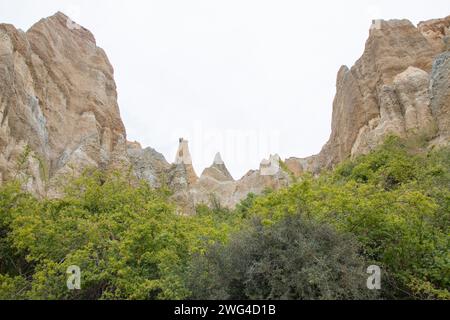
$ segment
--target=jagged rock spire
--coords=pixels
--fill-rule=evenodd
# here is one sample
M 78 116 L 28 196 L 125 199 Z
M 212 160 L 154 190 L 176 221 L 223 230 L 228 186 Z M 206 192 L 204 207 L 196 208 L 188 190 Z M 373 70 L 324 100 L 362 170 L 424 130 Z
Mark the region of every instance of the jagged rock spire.
M 192 159 L 189 150 L 188 141 L 183 138 L 179 138 L 179 147 L 176 155 L 175 162 L 176 167 L 182 167 L 182 171 L 185 179 L 191 185 L 195 183 L 198 179 L 192 164 Z
M 206 178 L 212 178 L 219 181 L 234 181 L 233 177 L 232 177 L 227 168 L 222 158 L 220 153 L 217 153 L 214 159 L 212 166 L 204 170 L 201 177 L 205 179 Z
M 214 160 L 213 165 L 224 165 L 224 161 L 222 159 L 220 152 L 218 152 L 215 157 Z
M 179 138 L 179 147 L 176 155 L 175 164 L 179 164 L 192 165 L 192 159 L 189 150 L 188 141 L 183 138 Z

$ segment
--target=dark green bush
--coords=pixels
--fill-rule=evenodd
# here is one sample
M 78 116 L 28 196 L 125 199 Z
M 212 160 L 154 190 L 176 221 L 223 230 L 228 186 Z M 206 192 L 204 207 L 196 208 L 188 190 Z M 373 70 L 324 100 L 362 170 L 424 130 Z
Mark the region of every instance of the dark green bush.
M 272 225 L 267 225 L 260 219 L 256 219 L 250 228 L 233 235 L 227 245 L 215 244 L 204 254 L 200 254 L 195 257 L 190 268 L 190 288 L 194 299 L 342 299 L 356 299 L 374 297 L 366 286 L 367 276 L 364 269 L 368 266 L 358 253 L 359 249 L 356 241 L 349 236 L 337 233 L 332 227 L 311 221 L 299 214 L 291 215 Z

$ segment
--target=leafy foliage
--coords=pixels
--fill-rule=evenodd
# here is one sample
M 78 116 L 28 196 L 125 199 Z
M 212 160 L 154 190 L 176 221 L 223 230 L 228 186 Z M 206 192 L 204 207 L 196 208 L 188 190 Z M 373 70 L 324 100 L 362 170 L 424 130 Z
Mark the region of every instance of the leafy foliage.
M 271 221 L 278 221 L 300 209 L 312 218 L 320 222 L 332 224 L 337 230 L 353 233 L 363 246 L 363 254 L 372 263 L 379 265 L 384 271 L 385 279 L 383 289 L 384 296 L 390 298 L 399 298 L 446 299 L 450 298 L 450 209 L 450 149 L 444 148 L 439 150 L 419 152 L 400 139 L 391 136 L 378 150 L 366 156 L 342 164 L 332 172 L 323 173 L 318 179 L 306 176 L 298 183 L 289 188 L 256 200 L 250 212 Z
M 234 235 L 228 244 L 213 244 L 206 255 L 197 255 L 191 266 L 189 283 L 194 299 L 257 299 L 344 299 L 367 298 L 371 296 L 366 286 L 365 263 L 358 253 L 358 245 L 350 236 L 339 234 L 329 227 L 307 219 L 299 213 L 288 217 L 272 225 L 267 225 L 260 219 L 255 219 L 251 227 Z
M 450 148 L 427 150 L 420 144 L 391 137 L 378 150 L 357 159 L 344 162 L 335 169 L 315 177 L 304 175 L 290 187 L 258 196 L 251 194 L 233 210 L 225 209 L 215 200 L 212 207 L 199 206 L 195 216 L 178 215 L 167 188 L 156 190 L 124 173 L 103 173 L 89 169 L 81 177 L 68 179 L 65 194 L 59 199 L 38 199 L 22 191 L 20 184 L 13 182 L 0 187 L 0 299 L 171 299 L 200 298 L 316 299 L 371 298 L 368 292 L 361 288 L 364 269 L 371 264 L 379 265 L 383 270 L 381 298 L 450 299 Z M 66 269 L 72 265 L 80 266 L 82 273 L 82 290 L 68 291 Z
M 183 217 L 175 214 L 174 206 L 168 201 L 166 193 L 154 190 L 143 183 L 136 186 L 136 182 L 116 173 L 108 175 L 95 171 L 90 171 L 69 183 L 63 199 L 39 201 L 20 191 L 19 185 L 7 185 L 0 190 L 1 211 L 0 222 L 1 277 L 0 298 L 9 299 L 27 298 L 34 299 L 180 299 L 189 295 L 182 277 L 191 253 L 202 250 L 209 242 L 222 240 L 231 224 L 213 220 L 213 216 Z M 82 271 L 82 291 L 68 291 L 66 285 L 66 269 L 72 265 L 78 265 Z

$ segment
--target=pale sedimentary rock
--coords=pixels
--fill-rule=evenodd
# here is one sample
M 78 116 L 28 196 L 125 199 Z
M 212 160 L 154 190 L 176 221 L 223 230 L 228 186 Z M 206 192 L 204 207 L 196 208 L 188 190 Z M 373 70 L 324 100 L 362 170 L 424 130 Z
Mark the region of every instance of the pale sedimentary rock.
M 85 168 L 93 167 L 105 170 L 115 169 L 127 170 L 131 167 L 136 177 L 155 187 L 167 186 L 173 190 L 172 199 L 184 214 L 194 213 L 197 205 L 204 203 L 232 208 L 250 193 L 261 194 L 266 188 L 279 189 L 291 184 L 291 174 L 299 176 L 307 172 L 317 173 L 323 169 L 332 167 L 346 159 L 370 152 L 390 134 L 405 136 L 423 134 L 432 140 L 431 145 L 449 144 L 450 133 L 450 17 L 421 22 L 417 27 L 407 20 L 374 21 L 363 55 L 352 68 L 340 67 L 337 77 L 330 138 L 318 155 L 302 159 L 288 158 L 283 167 L 278 154 L 262 161 L 259 170 L 252 170 L 235 182 L 219 153 L 210 168 L 205 169 L 200 177 L 196 176 L 187 140 L 181 139 L 174 163 L 170 165 L 161 154 L 151 148 L 143 149 L 138 142 L 127 142 L 125 129 L 120 116 L 113 69 L 102 49 L 98 47 L 92 34 L 60 12 L 53 16 L 38 22 L 26 32 L 18 30 L 11 25 L 0 24 L 0 183 L 16 178 L 22 179 L 26 188 L 37 195 L 54 197 L 59 195 L 66 177 L 79 175 Z
M 219 152 L 217 153 L 212 165 L 208 168 L 205 169 L 197 182 L 191 189 L 192 198 L 195 205 L 202 204 L 211 204 L 213 201 L 216 206 L 218 204 L 223 206 L 227 206 L 229 201 L 232 197 L 236 187 L 236 184 L 233 178 L 229 172 Z
M 436 133 L 436 125 L 432 115 L 430 104 L 429 83 L 429 77 L 428 73 L 420 69 L 410 66 L 407 70 L 395 77 L 392 85 L 384 85 L 381 89 L 379 95 L 380 116 L 373 119 L 361 129 L 351 151 L 351 155 L 354 156 L 367 153 L 378 145 L 383 142 L 384 138 L 391 134 L 404 137 L 409 135 L 424 134 L 432 138 Z
M 263 176 L 273 176 L 277 174 L 281 169 L 280 167 L 280 163 L 281 159 L 279 155 L 272 155 L 268 158 L 270 159 L 265 159 L 261 162 L 260 169 L 260 174 Z
M 127 153 L 134 171 L 136 177 L 147 182 L 153 187 L 157 188 L 162 186 L 167 183 L 167 173 L 171 166 L 162 155 L 152 148 L 142 149 L 139 143 L 135 142 L 133 143 L 129 142 L 128 144 Z
M 449 91 L 448 55 L 450 16 L 445 18 L 422 22 L 416 27 L 407 20 L 375 21 L 370 30 L 364 53 L 351 69 L 345 66 L 339 70 L 337 80 L 337 91 L 333 106 L 332 132 L 329 140 L 318 155 L 307 159 L 289 159 L 287 164 L 297 172 L 311 171 L 316 172 L 333 166 L 350 157 L 354 157 L 369 152 L 383 141 L 388 135 L 393 134 L 403 137 L 414 134 L 424 134 L 430 138 L 436 137 L 440 144 L 448 142 L 449 119 L 448 100 Z
M 125 129 L 121 119 L 117 102 L 116 86 L 113 77 L 113 70 L 103 50 L 97 47 L 94 37 L 88 30 L 68 23 L 68 18 L 61 12 L 51 17 L 40 21 L 25 32 L 15 29 L 12 25 L 0 24 L 0 170 L 3 181 L 19 176 L 25 180 L 29 190 L 41 195 L 56 195 L 59 178 L 80 173 L 86 167 L 93 166 L 105 169 L 127 165 Z
M 448 50 L 448 40 L 444 39 L 450 35 L 450 21 L 449 17 L 440 19 L 433 19 L 428 21 L 422 22 L 418 24 L 418 29 L 431 45 L 437 52 Z
M 290 158 L 285 161 L 286 168 L 297 177 L 307 172 L 317 173 L 324 169 L 332 167 L 346 159 L 368 153 L 381 143 L 389 135 L 406 136 L 421 134 L 434 141 L 433 144 L 444 144 L 449 142 L 449 92 L 450 74 L 448 44 L 450 17 L 423 22 L 417 27 L 407 20 L 376 21 L 371 28 L 363 55 L 352 68 L 344 66 L 339 70 L 336 85 L 336 94 L 333 105 L 332 130 L 330 138 L 318 155 L 302 159 Z M 196 184 L 192 184 L 193 203 L 207 202 L 206 193 L 214 194 L 224 206 L 232 207 L 250 193 L 261 193 L 267 188 L 279 189 L 290 183 L 289 175 L 280 168 L 278 156 L 272 156 L 267 160 L 263 160 L 259 170 L 253 170 L 236 182 L 218 179 L 219 175 L 215 175 L 216 169 L 209 167 Z
M 192 185 L 193 184 L 198 180 L 198 176 L 196 174 L 192 164 L 192 158 L 189 150 L 188 141 L 183 138 L 179 138 L 179 146 L 174 164 L 175 166 L 179 166 L 184 168 L 182 169 L 185 170 L 187 174 L 187 176 L 186 176 L 188 184 Z
M 289 185 L 290 181 L 289 174 L 283 171 L 280 166 L 281 158 L 277 155 L 271 155 L 269 159 L 264 159 L 261 163 L 259 170 L 252 170 L 239 180 L 235 181 L 229 173 L 219 154 L 218 154 L 212 166 L 204 171 L 197 183 L 193 186 L 192 190 L 193 200 L 195 204 L 210 204 L 213 200 L 215 205 L 219 204 L 220 206 L 228 208 L 234 208 L 237 204 L 251 193 L 256 194 L 261 194 L 264 190 L 269 189 L 275 190 Z
M 450 51 L 446 51 L 437 57 L 434 62 L 431 74 L 430 90 L 431 92 L 431 108 L 433 116 L 437 124 L 439 130 L 440 136 L 439 138 L 443 144 L 448 144 L 450 137 Z
M 220 153 L 217 153 L 215 157 L 214 161 L 211 167 L 205 169 L 202 174 L 200 178 L 200 179 L 205 178 L 210 178 L 214 179 L 218 181 L 234 181 L 233 177 L 232 177 L 227 168 L 222 158 Z

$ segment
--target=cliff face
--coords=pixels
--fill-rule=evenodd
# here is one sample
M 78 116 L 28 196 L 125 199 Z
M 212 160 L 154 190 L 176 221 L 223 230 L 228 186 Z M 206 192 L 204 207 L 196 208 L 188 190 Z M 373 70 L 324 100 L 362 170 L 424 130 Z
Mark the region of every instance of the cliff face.
M 333 105 L 332 132 L 329 140 L 319 154 L 305 159 L 291 158 L 285 161 L 286 167 L 295 175 L 300 176 L 306 172 L 316 173 L 325 168 L 330 168 L 348 158 L 368 153 L 385 139 L 388 135 L 393 134 L 403 137 L 420 134 L 426 136 L 433 145 L 447 144 L 449 140 L 450 120 L 449 110 L 450 104 L 450 66 L 449 37 L 450 17 L 420 23 L 417 27 L 407 20 L 375 21 L 370 31 L 363 55 L 352 68 L 342 66 L 337 75 L 336 94 Z M 192 173 L 190 154 L 186 161 L 177 160 L 169 174 L 172 187 L 176 190 L 175 198 L 192 212 L 196 204 L 214 201 L 226 207 L 233 207 L 250 193 L 259 194 L 267 188 L 277 189 L 291 184 L 289 175 L 279 167 L 279 157 L 275 156 L 263 161 L 259 170 L 253 170 L 237 181 L 233 181 L 219 155 L 214 162 L 199 178 Z M 187 150 L 187 146 L 180 143 L 180 150 Z
M 26 32 L 20 31 L 10 25 L 0 24 L 0 177 L 2 182 L 21 175 L 26 181 L 29 189 L 41 195 L 51 195 L 57 193 L 58 178 L 66 174 L 77 174 L 86 167 L 91 166 L 103 168 L 120 165 L 128 160 L 126 156 L 126 132 L 119 113 L 115 83 L 113 77 L 113 70 L 103 50 L 98 47 L 92 34 L 87 30 L 72 23 L 62 12 L 38 22 Z
M 297 171 L 318 171 L 323 168 L 329 168 L 349 157 L 354 157 L 368 152 L 376 146 L 389 134 L 404 136 L 415 134 L 424 134 L 431 138 L 435 137 L 438 143 L 447 143 L 449 126 L 449 87 L 448 60 L 450 16 L 445 18 L 423 22 L 416 27 L 407 20 L 375 21 L 370 30 L 364 53 L 351 69 L 343 65 L 339 71 L 337 78 L 337 91 L 333 106 L 332 131 L 330 138 L 319 155 L 306 159 L 289 159 L 289 165 Z
M 21 178 L 29 191 L 42 196 L 58 196 L 65 177 L 78 175 L 86 167 L 95 167 L 105 170 L 132 167 L 136 176 L 155 187 L 168 186 L 173 190 L 173 199 L 185 213 L 193 213 L 197 204 L 214 202 L 226 207 L 233 207 L 250 193 L 261 193 L 267 188 L 277 189 L 291 184 L 290 175 L 281 168 L 279 155 L 262 161 L 259 170 L 253 170 L 236 182 L 230 174 L 219 153 L 211 166 L 198 177 L 194 170 L 187 140 L 181 139 L 174 163 L 170 164 L 161 154 L 150 148 L 142 149 L 139 143 L 127 143 L 125 129 L 120 116 L 112 68 L 103 50 L 97 47 L 92 33 L 76 24 L 60 12 L 53 16 L 38 22 L 26 32 L 18 30 L 11 25 L 0 24 L 0 183 L 15 178 Z M 338 72 L 332 120 L 332 134 L 320 154 L 305 159 L 291 158 L 285 161 L 286 167 L 296 175 L 332 167 L 345 159 L 367 153 L 380 143 L 390 134 L 405 136 L 420 134 L 428 137 L 432 145 L 448 145 L 450 138 L 450 17 L 420 23 L 417 27 L 406 20 L 376 21 L 372 26 L 363 55 L 352 68 L 344 66 Z

